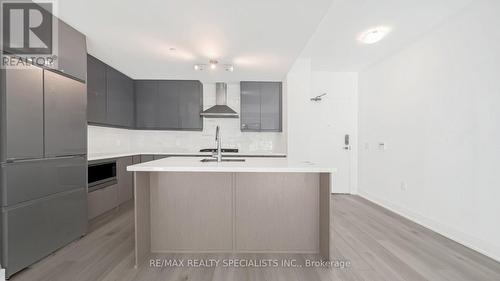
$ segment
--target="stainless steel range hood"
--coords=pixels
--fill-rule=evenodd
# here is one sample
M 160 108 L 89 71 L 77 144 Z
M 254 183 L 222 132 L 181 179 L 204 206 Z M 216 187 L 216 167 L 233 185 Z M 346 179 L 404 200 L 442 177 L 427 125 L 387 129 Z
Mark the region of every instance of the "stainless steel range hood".
M 201 116 L 209 118 L 238 118 L 237 112 L 227 106 L 227 84 L 219 82 L 216 85 L 216 105 L 207 109 L 200 114 Z

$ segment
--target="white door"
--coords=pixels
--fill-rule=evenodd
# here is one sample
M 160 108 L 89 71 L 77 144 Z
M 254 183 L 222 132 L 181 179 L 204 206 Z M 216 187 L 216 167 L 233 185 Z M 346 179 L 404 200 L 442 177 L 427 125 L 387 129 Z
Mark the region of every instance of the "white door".
M 337 172 L 333 178 L 333 188 L 332 193 L 350 193 L 355 192 L 356 180 L 357 176 L 356 171 L 356 152 L 357 146 L 356 142 L 357 106 L 357 74 L 347 73 L 318 72 L 313 71 L 311 77 L 311 96 L 315 96 L 326 93 L 322 100 L 317 102 L 311 101 L 310 113 L 312 113 L 311 126 L 310 152 L 312 161 L 317 162 L 336 168 Z

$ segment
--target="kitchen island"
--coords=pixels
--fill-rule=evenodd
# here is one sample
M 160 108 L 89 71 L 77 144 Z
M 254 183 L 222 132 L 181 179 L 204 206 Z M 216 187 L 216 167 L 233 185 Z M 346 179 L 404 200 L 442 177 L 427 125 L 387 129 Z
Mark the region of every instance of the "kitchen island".
M 274 253 L 319 254 L 324 260 L 331 260 L 332 242 L 330 193 L 335 169 L 316 165 L 309 162 L 293 162 L 285 158 L 248 158 L 243 162 L 201 162 L 202 157 L 172 157 L 130 166 L 126 170 L 134 172 L 135 184 L 134 188 L 135 200 L 135 250 L 136 266 L 140 265 L 153 253 Z

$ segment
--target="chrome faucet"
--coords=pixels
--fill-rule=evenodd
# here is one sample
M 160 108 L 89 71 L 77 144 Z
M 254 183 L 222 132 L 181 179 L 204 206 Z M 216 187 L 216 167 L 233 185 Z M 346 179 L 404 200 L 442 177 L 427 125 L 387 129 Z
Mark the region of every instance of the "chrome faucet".
M 216 151 L 213 156 L 216 158 L 217 162 L 222 162 L 222 156 L 221 141 L 220 132 L 220 128 L 217 124 L 216 131 L 215 141 L 216 143 Z

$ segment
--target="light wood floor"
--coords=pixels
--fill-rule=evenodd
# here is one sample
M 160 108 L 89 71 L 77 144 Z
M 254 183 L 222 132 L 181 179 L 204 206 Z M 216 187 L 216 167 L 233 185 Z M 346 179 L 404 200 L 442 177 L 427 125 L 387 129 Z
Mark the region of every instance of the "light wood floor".
M 500 264 L 490 259 L 367 201 L 357 196 L 337 195 L 332 197 L 334 209 L 334 245 L 335 259 L 351 261 L 350 267 L 342 269 L 322 268 L 228 268 L 221 267 L 203 268 L 184 267 L 152 268 L 146 265 L 138 269 L 133 269 L 133 210 L 131 204 L 111 213 L 92 222 L 90 233 L 82 239 L 71 244 L 41 261 L 32 267 L 13 276 L 10 280 L 19 281 L 29 280 L 66 281 L 87 280 L 91 281 L 104 280 L 128 281 L 139 280 L 232 280 L 240 281 L 261 280 L 371 280 L 500 280 Z M 236 256 L 244 259 L 295 258 L 300 263 L 317 256 L 249 255 Z M 204 254 L 203 258 L 223 259 L 236 257 L 229 255 L 214 255 Z M 191 257 L 185 255 L 160 256 L 166 258 L 186 259 Z

